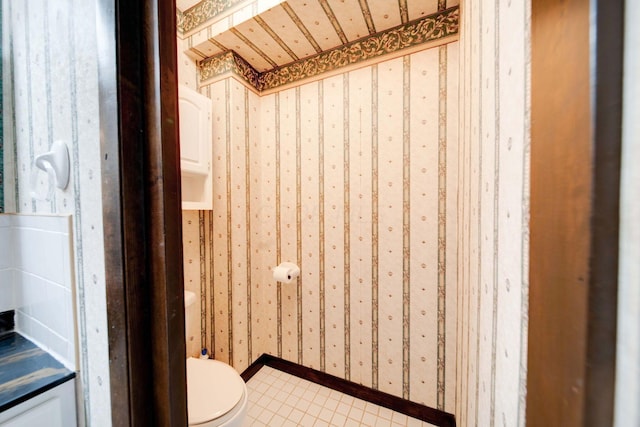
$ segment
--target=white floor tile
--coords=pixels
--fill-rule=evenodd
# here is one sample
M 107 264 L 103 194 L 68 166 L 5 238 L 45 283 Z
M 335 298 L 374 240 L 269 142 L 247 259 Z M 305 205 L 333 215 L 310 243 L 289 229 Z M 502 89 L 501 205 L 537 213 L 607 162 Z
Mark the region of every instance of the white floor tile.
M 316 420 L 316 418 L 309 414 L 305 414 L 300 421 L 299 424 L 303 426 L 313 426 Z
M 314 403 L 311 403 L 311 404 L 307 410 L 306 412 L 311 415 L 315 417 L 317 417 L 319 414 L 322 408 L 321 406 Z
M 332 411 L 333 412 L 335 411 L 339 403 L 337 400 L 330 398 L 329 398 L 324 402 L 323 407 L 328 409 Z
M 394 412 L 392 416 L 392 423 L 395 424 L 399 424 L 403 426 L 406 426 L 408 419 L 408 417 L 404 414 L 396 412 Z
M 378 416 L 381 418 L 388 419 L 386 420 L 391 420 L 393 412 L 393 411 L 389 409 L 384 407 L 380 407 L 378 412 Z
M 325 387 L 322 387 L 318 390 L 317 394 L 321 396 L 329 397 L 330 393 L 331 393 L 331 389 Z
M 270 425 L 275 426 L 281 426 L 284 424 L 285 420 L 285 418 L 278 414 L 275 414 L 271 420 L 269 422 Z
M 422 421 L 415 418 L 410 417 L 408 418 L 407 427 L 422 427 L 423 425 Z
M 411 417 L 317 384 L 272 368 L 264 366 L 247 382 L 249 393 L 249 406 L 243 427 L 291 427 L 295 426 L 310 427 L 318 426 L 327 427 L 402 427 L 428 427 L 432 425 Z
M 377 416 L 379 408 L 379 406 L 369 402 L 367 402 L 365 406 L 365 412 L 373 414 Z
M 344 403 L 349 405 L 350 406 L 352 405 L 355 399 L 351 396 L 346 394 L 342 394 L 344 395 L 341 398 L 341 402 L 345 402 Z
M 366 403 L 368 403 L 363 400 L 359 399 L 354 399 L 354 401 L 352 404 L 353 407 L 356 408 L 364 410 Z
M 320 395 L 318 392 L 314 398 L 312 402 L 313 403 L 318 405 L 324 407 L 328 399 L 327 396 Z
M 344 394 L 340 392 L 335 390 L 331 390 L 329 396 L 331 398 L 335 400 L 340 401 L 340 400 L 343 395 Z
M 272 412 L 274 413 L 278 413 L 280 408 L 283 404 L 278 400 L 272 400 L 267 404 L 266 408 Z
M 340 402 L 337 407 L 336 410 L 337 413 L 347 416 L 351 408 L 351 406 L 350 405 L 345 403 L 346 402 Z
M 273 416 L 275 414 L 267 409 L 265 409 L 258 415 L 257 420 L 268 425 L 270 421 Z
M 294 408 L 287 403 L 284 403 L 279 409 L 278 414 L 282 415 L 284 418 L 288 418 Z
M 363 425 L 370 426 L 375 426 L 376 420 L 378 419 L 376 415 L 368 412 L 364 412 L 361 422 Z
M 329 409 L 330 408 L 323 407 L 320 412 L 318 416 L 318 418 L 324 421 L 329 422 L 331 421 L 334 413 L 333 410 Z
M 295 406 L 297 408 L 303 411 L 307 411 L 307 410 L 311 404 L 312 403 L 308 401 L 303 399 L 299 399 Z
M 376 423 L 373 425 L 376 427 L 391 427 L 391 425 L 392 425 L 390 420 L 382 418 L 377 418 Z
M 345 424 L 345 427 L 361 427 L 361 425 L 359 422 L 349 418 L 349 420 L 348 418 Z
M 304 414 L 305 413 L 295 407 L 289 415 L 287 418 L 295 423 L 297 423 L 303 418 Z
M 352 406 L 350 411 L 348 415 L 348 418 L 355 419 L 353 420 L 359 421 L 362 419 L 364 412 L 362 409 Z
M 334 413 L 334 414 L 331 420 L 331 425 L 340 426 L 344 426 L 346 422 L 347 419 L 345 415 Z
M 303 394 L 301 397 L 303 398 L 301 399 L 309 400 L 307 401 L 312 402 L 315 396 L 315 392 L 311 390 L 307 389 Z

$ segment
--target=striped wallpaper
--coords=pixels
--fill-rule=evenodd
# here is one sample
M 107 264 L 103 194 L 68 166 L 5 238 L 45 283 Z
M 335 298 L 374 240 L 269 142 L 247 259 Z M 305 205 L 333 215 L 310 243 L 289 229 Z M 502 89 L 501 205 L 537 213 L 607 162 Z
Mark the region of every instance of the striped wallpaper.
M 108 349 L 105 290 L 98 108 L 98 81 L 95 22 L 95 3 L 81 0 L 68 1 L 28 0 L 30 1 L 2 1 L 2 50 L 3 54 L 2 91 L 4 120 L 3 139 L 7 143 L 4 148 L 5 183 L 4 190 L 6 212 L 72 214 L 78 315 L 78 330 L 81 347 L 78 351 L 81 364 L 79 388 L 81 417 L 91 426 L 111 426 Z M 64 191 L 56 189 L 52 201 L 36 200 L 31 197 L 30 183 L 33 158 L 47 151 L 55 139 L 67 142 L 71 159 L 70 185 Z M 36 191 L 41 194 L 46 193 L 46 179 L 42 173 L 36 181 Z
M 261 97 L 233 77 L 200 88 L 200 92 L 211 98 L 214 106 L 213 157 L 214 185 L 214 211 L 184 211 L 185 266 L 186 288 L 200 293 L 201 332 L 189 337 L 189 352 L 196 353 L 200 343 L 212 350 L 215 357 L 243 370 L 262 353 L 268 353 L 452 413 L 455 408 L 456 371 L 458 163 L 458 42 L 452 43 L 300 85 Z M 295 284 L 275 283 L 270 270 L 283 260 L 297 263 L 303 272 Z M 180 73 L 191 85 L 192 74 Z
M 530 1 L 518 2 L 496 0 L 492 2 L 469 2 L 461 15 L 460 130 L 459 173 L 458 274 L 458 322 L 456 406 L 455 413 L 459 426 L 523 426 L 525 422 L 528 309 L 529 196 L 530 18 Z
M 241 370 L 264 351 L 456 414 L 459 425 L 523 425 L 526 384 L 528 229 L 529 3 L 499 1 L 463 4 L 460 41 L 327 78 L 260 97 L 232 78 L 200 88 L 216 105 L 214 141 L 214 211 L 184 211 L 186 286 L 200 293 L 200 331 L 189 346 L 196 351 L 202 343 Z M 109 400 L 101 237 L 98 144 L 97 125 L 97 80 L 92 30 L 83 26 L 95 21 L 93 4 L 84 2 L 3 2 L 3 77 L 4 141 L 17 141 L 5 147 L 5 206 L 8 211 L 74 213 L 76 269 L 83 348 L 81 359 L 86 418 L 95 426 L 108 425 Z M 51 137 L 68 140 L 74 164 L 69 190 L 57 192 L 53 202 L 31 202 L 28 192 L 31 159 L 47 146 Z M 275 284 L 269 270 L 280 261 L 295 261 L 302 267 L 302 275 L 296 284 Z M 181 79 L 196 88 L 196 77 L 181 53 Z M 52 33 L 69 43 L 48 43 Z
M 446 73 L 439 72 L 439 87 L 447 86 L 446 96 L 439 96 L 439 111 L 447 111 L 445 133 L 441 121 L 437 132 L 447 138 L 434 150 L 415 144 L 416 139 L 436 134 L 431 120 L 428 132 L 406 131 L 405 117 L 416 115 L 413 103 L 422 98 L 410 76 L 408 115 L 406 111 L 406 68 L 412 77 L 421 60 L 410 55 L 258 98 L 263 107 L 257 120 L 262 130 L 258 152 L 251 151 L 259 178 L 252 180 L 252 199 L 266 228 L 264 235 L 252 234 L 252 265 L 259 278 L 252 279 L 251 337 L 253 357 L 265 351 L 383 390 L 453 412 L 460 425 L 524 425 L 525 406 L 528 293 L 529 107 L 529 49 L 530 2 L 462 3 L 459 66 L 457 43 L 426 51 L 447 55 Z M 300 259 L 303 277 L 297 287 L 279 286 L 270 281 L 268 270 L 259 271 L 256 263 L 270 267 L 278 261 Z M 184 62 L 180 73 L 191 87 L 197 87 L 197 76 Z M 215 312 L 215 321 L 232 325 L 236 318 L 223 311 Z M 424 179 L 416 178 L 416 158 L 426 162 Z M 205 342 L 209 343 L 222 333 L 226 344 L 235 345 L 222 327 Z M 353 97 L 354 88 L 371 83 L 375 89 Z M 225 215 L 214 209 L 210 225 L 214 228 Z M 355 151 L 356 139 L 366 141 L 366 151 Z M 372 123 L 354 134 L 354 123 Z M 432 196 L 423 200 L 416 195 L 420 188 Z M 389 138 L 403 141 L 391 150 Z M 451 123 L 460 103 L 459 123 Z M 453 95 L 455 83 L 460 82 L 460 96 Z M 299 245 L 292 253 L 289 238 Z M 225 253 L 218 252 L 219 262 L 226 259 Z M 418 110 L 430 117 L 429 107 Z M 408 249 L 407 257 L 393 258 Z M 416 321 L 417 312 L 429 314 Z M 228 347 L 218 357 L 228 357 Z M 402 120 L 393 115 L 402 109 Z

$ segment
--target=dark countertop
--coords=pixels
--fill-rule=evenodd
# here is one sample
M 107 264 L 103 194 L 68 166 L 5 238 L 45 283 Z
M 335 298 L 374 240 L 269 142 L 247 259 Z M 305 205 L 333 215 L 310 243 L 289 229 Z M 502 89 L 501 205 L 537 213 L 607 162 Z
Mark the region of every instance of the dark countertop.
M 10 332 L 0 337 L 0 413 L 75 377 L 75 372 L 69 370 L 45 351 L 27 339 L 14 332 Z

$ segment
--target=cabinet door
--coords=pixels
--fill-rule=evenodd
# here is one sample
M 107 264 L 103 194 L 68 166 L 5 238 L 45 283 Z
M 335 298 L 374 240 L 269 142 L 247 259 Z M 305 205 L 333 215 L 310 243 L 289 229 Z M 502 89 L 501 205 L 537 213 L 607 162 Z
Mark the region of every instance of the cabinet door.
M 0 427 L 32 427 L 36 426 L 59 427 L 77 427 L 75 384 L 75 380 L 72 379 L 47 391 L 25 401 L 1 413 L 0 414 Z
M 213 201 L 211 164 L 212 160 L 211 148 L 212 144 L 212 104 L 210 99 L 185 86 L 179 85 L 179 108 L 181 157 L 182 209 L 211 210 Z
M 179 107 L 181 158 L 181 167 L 184 172 L 195 174 L 205 175 L 209 174 L 211 161 L 210 157 L 211 135 L 211 102 L 208 98 L 185 86 L 179 85 Z

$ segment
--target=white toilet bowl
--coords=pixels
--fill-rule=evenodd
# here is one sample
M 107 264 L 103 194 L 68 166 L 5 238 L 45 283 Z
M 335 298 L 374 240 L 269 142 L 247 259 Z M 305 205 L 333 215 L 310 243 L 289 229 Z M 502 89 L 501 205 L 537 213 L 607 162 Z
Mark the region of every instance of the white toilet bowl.
M 189 426 L 208 427 L 241 427 L 247 411 L 247 386 L 236 370 L 225 363 L 211 359 L 200 359 L 189 357 L 186 362 L 188 420 Z M 185 291 L 185 307 L 188 314 L 189 308 L 195 300 L 195 294 Z
M 247 390 L 246 385 L 234 368 L 222 362 L 211 359 L 205 359 L 187 358 L 187 390 L 188 418 L 189 426 L 214 427 L 241 427 L 247 410 Z

